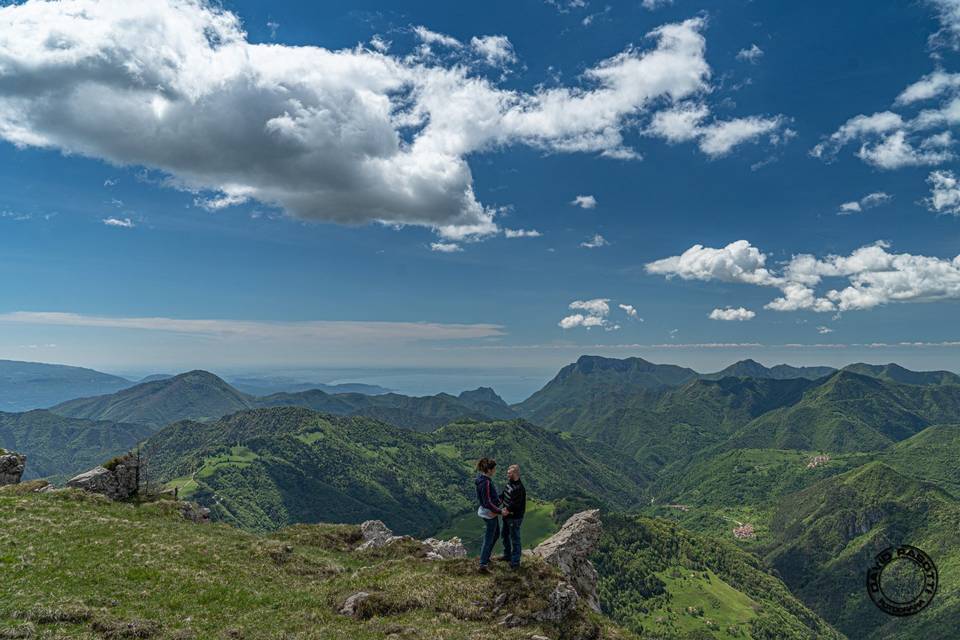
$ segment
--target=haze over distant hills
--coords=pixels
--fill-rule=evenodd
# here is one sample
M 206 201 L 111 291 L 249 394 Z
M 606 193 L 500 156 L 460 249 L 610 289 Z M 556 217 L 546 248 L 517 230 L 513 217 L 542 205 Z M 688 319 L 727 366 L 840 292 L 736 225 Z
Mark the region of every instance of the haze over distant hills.
M 37 408 L 44 408 L 74 398 L 85 396 L 111 393 L 135 384 L 127 379 L 85 368 L 62 365 L 0 360 L 0 411 L 24 411 Z

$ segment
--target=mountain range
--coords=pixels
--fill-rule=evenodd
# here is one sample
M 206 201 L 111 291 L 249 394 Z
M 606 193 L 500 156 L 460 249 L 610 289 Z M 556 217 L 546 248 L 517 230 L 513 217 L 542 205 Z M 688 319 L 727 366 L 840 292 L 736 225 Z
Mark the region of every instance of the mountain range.
M 853 364 L 843 368 L 766 366 L 747 359 L 712 375 L 635 358 L 620 360 L 586 355 L 566 367 L 529 399 L 510 407 L 490 388 L 415 398 L 396 394 L 329 393 L 320 389 L 252 395 L 207 372 L 197 371 L 147 382 L 98 396 L 69 400 L 44 411 L 0 414 L 0 447 L 23 451 L 39 465 L 34 474 L 50 476 L 96 462 L 140 444 L 147 478 L 211 508 L 216 519 L 250 530 L 268 532 L 297 523 L 383 520 L 398 532 L 424 536 L 446 531 L 475 532 L 472 462 L 487 454 L 521 466 L 532 499 L 530 535 L 548 529 L 541 520 L 590 507 L 601 507 L 610 526 L 596 558 L 605 613 L 645 638 L 781 638 L 846 637 L 858 639 L 941 637 L 960 622 L 960 581 L 955 579 L 960 519 L 960 377 L 950 372 L 915 372 L 896 365 Z M 905 625 L 874 609 L 862 588 L 864 568 L 881 547 L 904 543 L 924 547 L 944 569 L 937 602 Z

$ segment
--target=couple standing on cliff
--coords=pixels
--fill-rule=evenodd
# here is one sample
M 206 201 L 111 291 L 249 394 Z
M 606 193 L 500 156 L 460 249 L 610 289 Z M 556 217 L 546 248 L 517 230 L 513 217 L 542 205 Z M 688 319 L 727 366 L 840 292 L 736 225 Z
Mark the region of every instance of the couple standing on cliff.
M 481 550 L 479 571 L 486 573 L 490 571 L 488 566 L 494 546 L 501 534 L 499 518 L 503 518 L 503 541 L 504 553 L 501 560 L 510 563 L 511 570 L 519 568 L 521 556 L 521 545 L 520 530 L 526 508 L 526 492 L 520 477 L 520 467 L 515 464 L 509 467 L 507 473 L 507 484 L 499 496 L 493 481 L 493 476 L 497 461 L 490 458 L 481 458 L 477 464 L 476 491 L 479 504 L 477 515 L 484 520 L 485 525 Z

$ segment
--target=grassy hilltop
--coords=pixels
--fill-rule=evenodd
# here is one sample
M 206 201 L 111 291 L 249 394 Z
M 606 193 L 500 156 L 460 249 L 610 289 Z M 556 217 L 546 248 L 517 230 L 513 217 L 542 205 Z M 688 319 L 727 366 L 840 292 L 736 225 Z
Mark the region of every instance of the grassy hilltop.
M 71 490 L 46 494 L 29 493 L 30 484 L 0 489 L 0 513 L 10 514 L 0 531 L 0 638 L 167 638 L 180 640 L 222 638 L 264 639 L 403 638 L 435 639 L 494 638 L 525 640 L 537 634 L 556 640 L 579 637 L 615 640 L 636 637 L 581 605 L 562 625 L 530 622 L 530 614 L 543 609 L 560 576 L 540 561 L 529 560 L 519 573 L 498 566 L 491 577 L 476 573 L 474 559 L 434 561 L 423 558 L 419 545 L 400 543 L 379 550 L 353 551 L 360 539 L 359 527 L 347 525 L 299 525 L 261 537 L 224 524 L 198 525 L 181 519 L 172 501 L 138 506 L 107 501 Z M 345 599 L 361 590 L 372 594 L 355 619 L 338 613 Z M 498 625 L 508 613 L 528 620 L 515 628 Z M 501 592 L 508 595 L 507 603 L 494 613 L 493 601 Z

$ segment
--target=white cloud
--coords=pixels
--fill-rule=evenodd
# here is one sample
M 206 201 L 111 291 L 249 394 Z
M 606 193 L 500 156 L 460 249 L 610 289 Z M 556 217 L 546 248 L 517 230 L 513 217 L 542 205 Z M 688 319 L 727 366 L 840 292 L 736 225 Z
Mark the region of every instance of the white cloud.
M 454 37 L 441 33 L 433 31 L 422 25 L 413 27 L 414 34 L 424 43 L 429 45 L 436 44 L 451 48 L 460 48 L 464 45 Z
M 755 64 L 764 55 L 764 51 L 756 44 L 752 44 L 750 48 L 741 49 L 736 55 L 736 60 L 746 61 Z
M 490 324 L 454 324 L 414 322 L 313 321 L 295 322 L 265 322 L 219 319 L 182 319 L 162 317 L 109 317 L 60 312 L 19 312 L 0 314 L 0 322 L 32 325 L 61 326 L 166 332 L 240 341 L 263 340 L 284 340 L 301 344 L 315 340 L 335 342 L 344 339 L 364 341 L 405 341 L 454 340 L 500 336 L 504 335 L 503 326 Z
M 434 242 L 430 244 L 431 251 L 445 253 L 454 253 L 463 251 L 462 247 L 456 243 Z
M 629 318 L 637 320 L 642 322 L 643 318 L 639 318 L 638 313 L 634 306 L 627 304 L 618 304 L 618 307 L 626 313 Z
M 574 301 L 569 306 L 570 309 L 583 310 L 587 312 L 591 315 L 607 316 L 610 310 L 609 305 L 610 300 L 598 298 L 584 301 Z
M 907 133 L 901 129 L 872 144 L 868 143 L 863 144 L 856 155 L 869 164 L 882 169 L 896 169 L 911 166 L 937 165 L 953 159 L 954 154 L 948 151 L 931 149 L 916 148 L 906 139 Z
M 761 285 L 775 285 L 781 281 L 765 268 L 766 256 L 744 239 L 732 243 L 720 249 L 708 248 L 701 245 L 695 245 L 682 254 L 648 263 L 645 267 L 649 273 L 690 280 L 737 282 Z
M 944 171 L 934 171 L 929 174 L 927 181 L 931 189 L 931 195 L 923 201 L 928 209 L 939 214 L 948 214 L 960 217 L 960 182 L 952 171 L 942 170 Z
M 496 67 L 502 67 L 514 63 L 517 59 L 512 44 L 506 36 L 500 35 L 488 35 L 490 36 L 474 37 L 471 40 L 471 46 L 485 61 L 488 65 Z
M 671 143 L 686 142 L 697 138 L 700 134 L 700 122 L 709 115 L 709 109 L 705 104 L 693 102 L 679 104 L 672 108 L 657 112 L 653 117 L 647 130 L 649 134 L 661 137 Z
M 452 59 L 421 55 L 399 56 L 364 47 L 334 51 L 320 47 L 251 43 L 237 16 L 216 4 L 195 0 L 63 0 L 59 2 L 28 1 L 0 6 L 0 58 L 4 89 L 0 94 L 0 138 L 20 147 L 36 147 L 100 159 L 118 166 L 140 166 L 165 174 L 164 184 L 195 193 L 199 203 L 227 206 L 241 196 L 302 219 L 347 224 L 379 223 L 429 227 L 449 242 L 498 234 L 497 210 L 477 200 L 468 158 L 510 145 L 525 145 L 556 153 L 588 152 L 619 158 L 637 158 L 636 152 L 626 147 L 622 133 L 654 108 L 710 94 L 711 69 L 705 58 L 704 20 L 698 18 L 661 26 L 647 34 L 646 46 L 629 48 L 592 66 L 571 86 L 539 87 L 527 93 L 499 86 L 458 54 Z M 454 53 L 465 50 L 458 40 L 422 27 L 414 30 L 425 46 L 445 46 Z M 726 142 L 712 146 L 722 154 Z
M 569 309 L 584 312 L 568 315 L 559 321 L 558 326 L 565 330 L 580 327 L 588 329 L 599 327 L 607 331 L 613 331 L 621 329 L 620 325 L 610 322 L 608 318 L 610 311 L 609 299 L 598 298 L 587 300 L 578 300 L 569 304 Z
M 816 329 L 819 334 L 824 335 L 834 332 L 834 330 L 833 329 L 826 326 L 818 326 Z
M 821 259 L 809 254 L 795 254 L 778 275 L 765 268 L 766 255 L 742 239 L 719 250 L 695 245 L 681 255 L 659 260 L 646 265 L 647 272 L 690 280 L 736 282 L 778 288 L 783 295 L 764 306 L 769 309 L 779 311 L 808 310 L 818 312 L 837 312 L 869 309 L 890 303 L 925 302 L 960 298 L 960 256 L 950 259 L 888 252 L 889 245 L 881 242 L 859 248 L 847 256 L 829 255 Z M 841 288 L 831 288 L 818 296 L 815 288 L 826 278 L 846 278 L 848 285 Z
M 378 34 L 376 34 L 370 38 L 370 45 L 372 48 L 380 53 L 387 53 L 392 45 L 392 42 L 387 40 Z
M 597 199 L 592 195 L 577 195 L 569 204 L 585 209 L 594 209 L 597 205 Z
M 611 244 L 600 234 L 595 234 L 592 238 L 579 244 L 581 246 L 579 247 L 593 249 L 602 247 Z
M 672 5 L 675 0 L 642 0 L 641 4 L 643 8 L 644 8 L 650 11 L 653 11 L 662 7 Z
M 700 144 L 700 149 L 709 156 L 716 157 L 726 155 L 736 146 L 745 142 L 755 141 L 760 137 L 766 134 L 771 134 L 780 129 L 784 121 L 782 117 L 766 117 L 752 116 L 725 121 L 720 121 L 700 129 L 702 136 Z
M 931 36 L 930 41 L 933 46 L 942 45 L 949 46 L 955 49 L 960 49 L 960 0 L 926 0 L 937 10 L 942 29 Z
M 858 213 L 871 208 L 885 204 L 892 201 L 893 197 L 883 192 L 874 192 L 865 196 L 858 200 L 842 203 L 839 208 L 838 215 L 848 215 L 854 213 Z
M 102 223 L 107 226 L 123 228 L 133 228 L 137 225 L 128 217 L 122 219 L 113 217 L 109 217 L 102 219 Z
M 775 137 L 786 121 L 781 117 L 767 117 L 753 116 L 723 121 L 715 120 L 708 124 L 701 124 L 710 114 L 709 107 L 702 103 L 694 102 L 685 102 L 655 113 L 645 131 L 649 135 L 663 138 L 671 143 L 677 143 L 698 140 L 701 151 L 711 157 L 720 157 L 726 155 L 736 146 L 746 142 L 755 141 L 762 136 L 770 134 L 772 143 L 784 139 Z
M 754 311 L 741 307 L 736 308 L 730 307 L 724 308 L 716 308 L 711 311 L 708 317 L 713 320 L 728 321 L 745 321 L 753 319 L 756 315 Z
M 811 150 L 811 155 L 828 161 L 834 159 L 840 150 L 850 143 L 860 143 L 855 155 L 866 163 L 878 168 L 890 170 L 916 166 L 936 166 L 955 159 L 956 155 L 951 149 L 954 141 L 949 129 L 960 123 L 960 75 L 937 69 L 907 86 L 893 101 L 893 107 L 909 108 L 918 103 L 938 98 L 945 98 L 937 107 L 925 109 L 911 117 L 890 110 L 854 116 Z M 926 0 L 937 10 L 942 29 L 931 37 L 932 44 L 949 44 L 955 48 L 960 48 L 960 0 Z M 929 135 L 930 131 L 938 128 L 945 130 Z
M 910 85 L 899 94 L 895 100 L 894 104 L 899 106 L 908 105 L 920 101 L 928 100 L 939 96 L 944 92 L 960 88 L 960 74 L 946 72 L 938 70 L 923 77 L 918 81 Z
M 542 236 L 541 232 L 533 229 L 529 230 L 523 229 L 514 229 L 504 228 L 504 234 L 506 238 L 523 238 L 528 237 L 533 238 Z
M 568 13 L 572 9 L 580 9 L 588 6 L 588 2 L 585 0 L 544 0 L 545 4 L 552 5 L 561 13 Z

